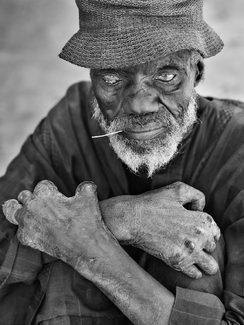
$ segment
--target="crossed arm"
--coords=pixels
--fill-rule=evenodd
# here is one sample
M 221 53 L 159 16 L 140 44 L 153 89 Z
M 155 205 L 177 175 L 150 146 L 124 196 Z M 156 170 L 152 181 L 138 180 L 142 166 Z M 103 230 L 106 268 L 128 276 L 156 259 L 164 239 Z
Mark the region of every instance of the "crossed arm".
M 189 276 L 197 278 L 201 277 L 201 269 L 210 274 L 216 273 L 218 268 L 217 262 L 205 251 L 212 252 L 215 248 L 220 234 L 218 228 L 212 218 L 201 211 L 204 205 L 204 197 L 200 192 L 182 183 L 176 183 L 171 186 L 137 196 L 123 196 L 111 199 L 98 203 L 95 185 L 89 182 L 82 183 L 77 189 L 75 197 L 69 198 L 64 197 L 51 182 L 43 181 L 37 185 L 33 193 L 26 191 L 21 192 L 18 198 L 19 202 L 15 200 L 8 200 L 4 206 L 4 212 L 9 221 L 19 224 L 18 237 L 23 244 L 44 252 L 69 264 L 80 274 L 91 281 L 112 300 L 116 306 L 135 324 L 168 324 L 174 301 L 174 295 L 136 264 L 123 249 L 118 242 L 136 246 L 161 259 L 175 269 L 183 272 Z M 182 206 L 187 203 L 191 203 L 192 211 L 187 210 Z

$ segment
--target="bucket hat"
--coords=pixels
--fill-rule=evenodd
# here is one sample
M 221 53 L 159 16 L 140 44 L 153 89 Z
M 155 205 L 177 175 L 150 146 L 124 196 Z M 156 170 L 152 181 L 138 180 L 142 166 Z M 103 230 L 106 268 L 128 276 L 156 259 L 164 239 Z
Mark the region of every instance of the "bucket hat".
M 90 68 L 98 68 L 102 69 L 111 68 L 119 68 L 131 66 L 159 59 L 161 57 L 183 49 L 194 49 L 200 52 L 203 57 L 206 58 L 216 55 L 223 47 L 223 42 L 210 26 L 203 20 L 203 0 L 75 0 L 79 10 L 79 31 L 73 35 L 64 47 L 59 55 L 63 59 L 79 66 Z

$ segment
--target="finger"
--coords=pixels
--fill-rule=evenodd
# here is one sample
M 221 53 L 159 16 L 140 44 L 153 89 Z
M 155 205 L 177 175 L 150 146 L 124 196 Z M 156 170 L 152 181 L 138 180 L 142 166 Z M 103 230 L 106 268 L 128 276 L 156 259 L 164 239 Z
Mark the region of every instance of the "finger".
M 196 264 L 203 272 L 207 274 L 212 275 L 216 274 L 219 268 L 218 264 L 214 258 L 210 255 L 204 252 L 200 253 L 198 260 L 197 259 Z
M 97 187 L 94 182 L 88 181 L 86 181 L 79 184 L 76 189 L 75 195 L 78 196 L 80 195 L 91 196 L 97 195 L 96 191 Z
M 53 195 L 54 192 L 58 192 L 58 189 L 54 183 L 48 180 L 44 180 L 40 182 L 36 185 L 36 186 L 34 190 L 33 194 L 37 196 L 48 196 Z
M 213 218 L 209 215 L 205 213 L 203 213 L 202 217 L 205 218 L 206 222 L 208 222 L 210 227 L 211 227 L 212 231 L 212 235 L 215 241 L 217 242 L 219 240 L 221 233 L 221 232 L 219 228 Z
M 214 235 L 214 239 L 216 242 L 219 241 L 221 234 L 221 232 L 218 226 L 217 227 L 217 223 L 215 228 Z
M 182 269 L 182 273 L 183 273 L 192 278 L 199 279 L 202 277 L 202 272 L 194 265 L 192 265 L 184 269 Z
M 22 207 L 22 205 L 16 200 L 12 199 L 7 201 L 3 204 L 3 212 L 8 221 L 14 224 L 18 225 L 18 221 L 16 219 L 17 213 Z
M 203 211 L 203 209 L 205 205 L 205 195 L 200 191 L 194 188 L 193 187 L 181 182 L 177 182 L 175 183 L 178 188 L 177 190 L 178 196 L 179 201 L 184 205 L 190 203 L 191 203 L 191 209 L 195 211 Z
M 32 194 L 31 192 L 27 190 L 24 190 L 20 192 L 18 196 L 18 201 L 23 204 L 25 204 L 32 198 Z
M 214 241 L 207 241 L 204 248 L 205 251 L 211 253 L 216 249 L 216 242 Z
M 188 202 L 186 203 L 191 203 L 191 210 L 196 211 L 203 211 L 205 204 L 205 195 L 200 191 L 194 188 L 187 185 L 188 193 L 187 191 L 188 197 Z
M 93 182 L 89 182 L 87 181 L 78 185 L 75 195 L 74 200 L 79 200 L 83 205 L 83 209 L 85 210 L 86 209 L 95 216 L 96 216 L 97 220 L 101 220 L 101 214 L 98 200 L 97 195 L 97 190 L 96 192 L 97 187 Z
M 195 246 L 194 242 L 188 239 L 187 238 L 184 242 L 184 246 L 188 249 L 189 254 L 192 254 L 195 248 Z

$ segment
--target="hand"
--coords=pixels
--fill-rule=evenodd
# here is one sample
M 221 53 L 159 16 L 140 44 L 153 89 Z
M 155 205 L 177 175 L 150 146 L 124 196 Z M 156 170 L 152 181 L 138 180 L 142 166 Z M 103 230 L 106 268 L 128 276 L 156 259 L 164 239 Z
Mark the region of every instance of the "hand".
M 127 240 L 126 244 L 131 244 L 162 260 L 174 269 L 180 271 L 193 278 L 200 278 L 202 274 L 199 268 L 207 274 L 215 274 L 218 269 L 218 265 L 214 259 L 208 252 L 213 252 L 216 246 L 216 242 L 220 236 L 220 231 L 212 217 L 206 213 L 202 212 L 205 204 L 205 198 L 203 194 L 192 187 L 180 182 L 177 182 L 171 185 L 136 196 L 123 196 L 108 200 L 101 204 L 103 216 L 107 225 L 117 238 L 117 228 L 123 229 L 123 236 L 125 232 L 131 240 Z M 124 220 L 123 228 L 115 227 L 112 223 L 113 220 L 118 220 L 117 225 L 121 224 L 120 220 Z M 191 206 L 192 211 L 188 210 L 183 206 L 187 204 Z M 126 233 L 124 230 L 125 226 L 130 230 Z
M 82 263 L 84 268 L 98 257 L 99 251 L 96 244 L 100 241 L 116 240 L 106 227 L 101 218 L 96 192 L 96 186 L 90 182 L 84 182 L 78 186 L 74 197 L 68 198 L 61 194 L 53 183 L 49 181 L 41 181 L 35 188 L 33 194 L 28 191 L 22 191 L 18 197 L 19 202 L 16 200 L 10 200 L 4 203 L 3 207 L 3 211 L 6 217 L 11 223 L 18 224 L 19 228 L 17 234 L 19 241 L 23 244 L 46 253 L 54 257 L 62 259 L 65 262 L 75 267 L 77 262 Z

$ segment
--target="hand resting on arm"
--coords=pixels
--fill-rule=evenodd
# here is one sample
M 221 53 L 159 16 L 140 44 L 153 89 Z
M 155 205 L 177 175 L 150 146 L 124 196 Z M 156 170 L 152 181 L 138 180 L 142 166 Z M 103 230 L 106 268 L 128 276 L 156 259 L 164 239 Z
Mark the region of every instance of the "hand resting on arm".
M 215 246 L 214 242 L 219 236 L 218 228 L 209 216 L 201 212 L 188 211 L 182 205 L 192 201 L 193 207 L 198 208 L 198 198 L 189 195 L 182 199 L 179 189 L 180 184 L 133 197 L 129 195 L 114 199 L 113 205 L 111 199 L 100 203 L 100 209 L 98 203 L 94 184 L 86 182 L 79 185 L 75 196 L 71 198 L 64 197 L 50 181 L 43 181 L 37 185 L 33 193 L 26 191 L 21 192 L 18 198 L 22 205 L 15 200 L 9 200 L 4 205 L 4 212 L 9 221 L 19 225 L 18 236 L 21 243 L 42 251 L 69 264 L 80 274 L 92 282 L 109 297 L 126 316 L 135 324 L 168 324 L 175 296 L 137 265 L 121 247 L 115 237 L 109 230 L 103 221 L 100 210 L 104 213 L 106 221 L 113 232 L 114 226 L 108 220 L 114 216 L 114 220 L 124 218 L 124 224 L 131 229 L 124 232 L 120 239 L 143 249 L 163 259 L 177 269 L 194 276 L 197 263 L 211 273 L 217 272 L 217 267 L 214 261 L 201 257 L 205 254 L 202 250 L 207 247 L 211 252 Z M 185 215 L 192 214 L 189 222 L 177 221 L 177 208 L 180 220 Z M 191 249 L 185 242 L 186 238 L 195 243 L 195 249 Z M 170 258 L 176 251 L 179 254 L 174 264 Z M 175 219 L 173 223 L 167 223 L 167 218 Z M 174 236 L 176 243 L 172 243 L 170 232 Z M 183 231 L 184 235 L 177 240 L 177 235 Z M 177 196 L 182 200 L 174 201 Z M 167 231 L 168 225 L 174 225 Z M 166 227 L 163 233 L 160 227 Z M 190 232 L 195 227 L 198 231 Z M 178 249 L 182 244 L 183 250 Z M 160 221 L 162 215 L 165 219 Z M 189 223 L 188 227 L 183 225 Z M 120 206 L 119 210 L 116 201 Z
M 113 198 L 100 202 L 100 207 L 105 224 L 114 235 L 119 242 L 125 245 L 130 244 L 137 247 L 162 260 L 167 264 L 176 270 L 181 271 L 190 277 L 197 278 L 201 277 L 201 272 L 196 266 L 203 270 L 206 274 L 213 274 L 217 272 L 218 266 L 215 260 L 206 252 L 213 252 L 216 246 L 215 242 L 219 239 L 220 231 L 216 224 L 208 214 L 202 212 L 205 202 L 204 194 L 190 186 L 180 182 L 176 182 L 168 186 L 136 196 L 121 196 Z M 59 200 L 53 199 L 53 189 L 57 192 L 55 185 L 48 181 L 42 181 L 36 187 L 33 194 L 28 191 L 22 191 L 18 198 L 21 203 L 26 204 L 34 199 L 35 205 L 39 205 L 40 210 L 44 214 L 48 215 L 51 213 L 58 216 L 59 212 L 68 223 L 62 201 L 69 202 L 69 216 L 83 212 L 83 210 L 77 211 L 76 206 L 72 204 L 72 198 L 66 198 L 60 193 L 58 193 Z M 4 206 L 6 216 L 11 215 L 12 212 L 22 207 L 16 200 L 8 200 Z M 26 222 L 19 225 L 19 236 L 24 228 L 29 225 L 30 220 L 26 216 Z M 43 208 L 46 204 L 45 200 L 49 200 L 51 205 L 48 211 Z M 185 204 L 191 205 L 192 212 L 184 208 Z M 90 217 L 84 217 L 87 225 L 91 221 Z M 26 209 L 25 206 L 20 212 L 25 213 Z M 42 200 L 36 200 L 41 196 Z

